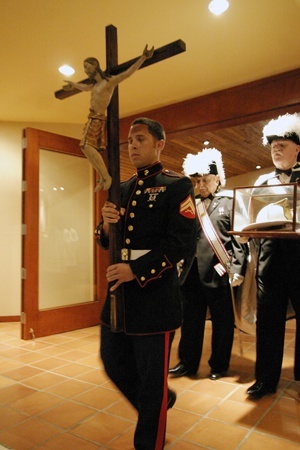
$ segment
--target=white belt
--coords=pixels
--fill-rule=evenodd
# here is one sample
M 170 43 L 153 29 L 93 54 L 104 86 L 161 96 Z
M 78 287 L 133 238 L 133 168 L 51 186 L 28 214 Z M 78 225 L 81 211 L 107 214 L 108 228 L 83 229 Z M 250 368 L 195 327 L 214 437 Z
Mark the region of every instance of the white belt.
M 125 261 L 134 260 L 150 252 L 150 250 L 140 250 L 123 248 L 122 250 L 121 248 L 121 257 L 122 261 Z

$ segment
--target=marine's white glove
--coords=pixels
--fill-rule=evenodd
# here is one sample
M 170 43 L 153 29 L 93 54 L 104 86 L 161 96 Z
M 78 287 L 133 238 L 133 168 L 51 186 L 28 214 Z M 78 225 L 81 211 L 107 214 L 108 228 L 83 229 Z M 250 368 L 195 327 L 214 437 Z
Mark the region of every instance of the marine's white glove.
M 230 274 L 229 278 L 229 282 L 231 285 L 231 287 L 240 286 L 244 280 L 244 276 L 240 275 L 241 274 L 233 273 L 235 274 Z

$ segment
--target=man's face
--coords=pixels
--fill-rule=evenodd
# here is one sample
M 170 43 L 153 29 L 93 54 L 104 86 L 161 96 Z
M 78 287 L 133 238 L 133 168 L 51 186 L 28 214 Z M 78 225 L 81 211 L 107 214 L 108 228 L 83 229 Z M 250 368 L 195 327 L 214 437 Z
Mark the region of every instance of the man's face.
M 84 70 L 86 74 L 89 78 L 92 81 L 97 73 L 96 67 L 95 65 L 90 63 L 86 61 L 84 63 Z
M 132 163 L 136 168 L 140 168 L 151 165 L 155 163 L 160 160 L 160 154 L 164 146 L 164 141 L 155 139 L 149 132 L 147 126 L 142 124 L 136 124 L 131 127 L 129 131 L 128 140 L 128 147 L 129 157 Z
M 271 146 L 271 155 L 273 163 L 275 167 L 280 169 L 285 170 L 292 168 L 297 161 L 298 154 L 300 150 L 300 146 L 294 142 L 290 140 L 282 139 L 277 139 L 272 141 Z
M 205 198 L 209 196 L 210 194 L 214 194 L 216 191 L 219 185 L 219 181 L 220 179 L 219 175 L 208 174 L 204 174 L 206 175 L 196 177 L 196 188 L 200 193 L 201 196 Z

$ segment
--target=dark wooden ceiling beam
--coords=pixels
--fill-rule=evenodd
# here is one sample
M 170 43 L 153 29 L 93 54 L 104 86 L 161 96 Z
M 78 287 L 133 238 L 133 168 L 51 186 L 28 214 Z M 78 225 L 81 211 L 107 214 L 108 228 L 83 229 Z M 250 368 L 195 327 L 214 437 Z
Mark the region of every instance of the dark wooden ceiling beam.
M 176 103 L 160 108 L 142 112 L 138 115 L 144 115 L 162 122 L 169 138 L 204 131 L 209 131 L 256 121 L 270 119 L 286 112 L 296 112 L 300 110 L 300 68 L 265 78 L 196 98 Z M 131 122 L 138 114 L 120 119 L 120 143 L 126 142 L 128 130 Z

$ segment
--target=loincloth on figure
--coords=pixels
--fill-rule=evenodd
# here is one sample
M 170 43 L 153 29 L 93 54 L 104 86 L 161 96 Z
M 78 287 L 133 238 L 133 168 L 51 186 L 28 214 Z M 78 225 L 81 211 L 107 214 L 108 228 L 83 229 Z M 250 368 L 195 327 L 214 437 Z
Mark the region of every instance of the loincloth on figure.
M 88 120 L 85 125 L 83 132 L 83 136 L 80 142 L 80 147 L 84 147 L 85 145 L 89 145 L 95 148 L 99 151 L 102 151 L 106 149 L 106 128 L 107 118 L 105 115 L 96 113 L 90 109 L 90 112 L 88 116 Z

